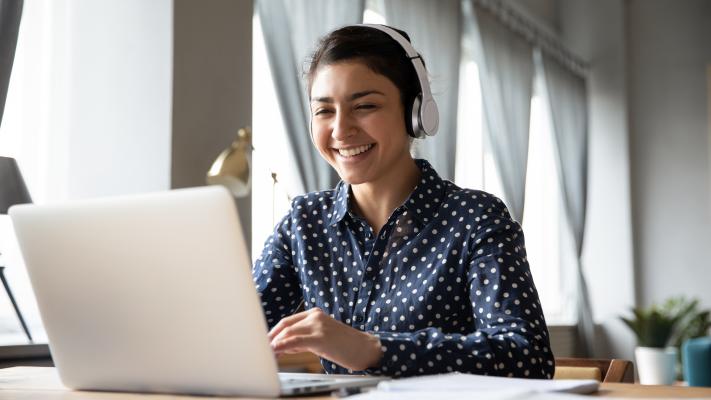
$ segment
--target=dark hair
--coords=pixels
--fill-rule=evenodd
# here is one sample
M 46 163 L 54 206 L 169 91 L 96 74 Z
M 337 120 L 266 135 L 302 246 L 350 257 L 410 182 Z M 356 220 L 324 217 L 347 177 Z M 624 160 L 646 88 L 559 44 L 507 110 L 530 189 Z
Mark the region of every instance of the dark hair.
M 402 46 L 387 34 L 379 30 L 370 27 L 354 25 L 341 28 L 334 31 L 321 38 L 315 51 L 308 62 L 308 68 L 306 72 L 307 88 L 309 95 L 314 78 L 319 67 L 345 61 L 356 60 L 361 62 L 373 71 L 388 78 L 399 90 L 406 117 L 406 126 L 409 132 L 411 128 L 407 118 L 411 113 L 411 108 L 414 100 L 421 90 L 415 69 Z M 390 27 L 394 30 L 410 41 L 408 34 L 401 30 Z

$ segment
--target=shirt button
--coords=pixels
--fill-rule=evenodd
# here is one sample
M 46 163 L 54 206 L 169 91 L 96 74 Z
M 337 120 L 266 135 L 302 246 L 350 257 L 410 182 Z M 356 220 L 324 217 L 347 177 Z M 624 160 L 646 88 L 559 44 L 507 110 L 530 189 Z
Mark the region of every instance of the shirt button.
M 363 322 L 364 318 L 362 315 L 357 315 L 356 317 L 355 315 L 354 321 L 358 323 Z

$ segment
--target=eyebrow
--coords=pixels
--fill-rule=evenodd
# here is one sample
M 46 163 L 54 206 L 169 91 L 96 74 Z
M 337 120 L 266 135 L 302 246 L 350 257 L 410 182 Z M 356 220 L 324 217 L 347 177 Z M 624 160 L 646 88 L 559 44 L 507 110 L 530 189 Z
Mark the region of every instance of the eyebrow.
M 350 95 L 348 98 L 349 102 L 365 96 L 372 94 L 376 94 L 380 95 L 385 96 L 385 94 L 379 91 L 375 90 L 367 90 L 365 91 L 357 92 Z M 335 103 L 332 97 L 315 97 L 311 99 L 311 103 L 312 102 Z

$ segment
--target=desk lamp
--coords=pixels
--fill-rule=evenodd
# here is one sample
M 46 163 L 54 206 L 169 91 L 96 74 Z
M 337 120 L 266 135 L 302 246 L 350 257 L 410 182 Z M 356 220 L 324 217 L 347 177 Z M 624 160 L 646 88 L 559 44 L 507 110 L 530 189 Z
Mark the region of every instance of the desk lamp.
M 207 182 L 210 184 L 218 184 L 227 187 L 233 195 L 237 198 L 245 197 L 249 194 L 251 186 L 251 161 L 250 157 L 251 145 L 251 133 L 249 128 L 243 128 L 238 131 L 237 137 L 233 142 L 230 147 L 221 152 L 212 165 L 207 174 Z
M 0 157 L 0 214 L 7 214 L 8 210 L 12 205 L 26 203 L 31 203 L 31 198 L 23 180 L 15 159 L 7 157 Z M 33 341 L 31 335 L 13 295 L 4 274 L 4 266 L 0 266 L 0 276 L 5 290 L 10 299 L 16 314 L 29 341 Z

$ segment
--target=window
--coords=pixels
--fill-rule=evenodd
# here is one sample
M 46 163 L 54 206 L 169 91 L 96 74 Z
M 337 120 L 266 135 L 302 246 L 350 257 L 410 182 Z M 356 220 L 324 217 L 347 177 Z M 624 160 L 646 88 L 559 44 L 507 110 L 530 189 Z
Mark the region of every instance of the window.
M 49 70 L 49 54 L 46 50 L 50 41 L 52 7 L 49 2 L 35 1 L 25 1 L 23 15 L 2 123 L 0 127 L 0 155 L 16 158 L 34 202 L 42 202 L 54 196 L 64 198 L 63 193 L 54 192 L 47 182 L 51 179 L 61 179 L 59 169 L 49 178 L 46 165 L 49 161 L 48 134 L 49 104 L 48 81 L 51 74 Z M 0 265 L 4 265 L 6 278 L 35 342 L 44 343 L 46 339 L 34 298 L 14 234 L 9 216 L 0 214 Z M 8 297 L 3 290 L 0 294 L 0 346 L 26 343 L 25 336 Z
M 541 77 L 537 77 L 531 104 L 529 155 L 526 180 L 526 197 L 523 222 L 528 256 L 539 294 L 549 324 L 571 324 L 575 322 L 575 284 L 569 281 L 575 276 L 562 268 L 566 261 L 562 246 L 570 246 L 569 241 L 564 240 L 567 229 L 562 207 L 562 196 L 558 170 L 556 164 L 555 145 L 547 100 L 544 96 Z
M 79 198 L 164 190 L 170 188 L 172 50 L 172 0 L 147 1 L 137 0 L 95 2 L 71 0 L 26 0 L 0 135 L 0 155 L 16 158 L 35 203 L 45 203 Z M 39 343 L 46 341 L 34 298 L 8 216 L 0 216 L 0 250 L 6 275 L 35 341 Z M 22 344 L 27 342 L 3 290 L 0 294 L 0 345 Z M 129 20 L 131 29 L 125 29 Z
M 253 261 L 260 256 L 266 239 L 271 233 L 275 225 L 289 210 L 291 196 L 303 193 L 296 170 L 296 163 L 287 141 L 287 136 L 276 94 L 267 56 L 260 20 L 256 12 L 253 24 L 253 105 L 252 123 L 253 127 L 252 182 L 252 254 Z M 277 155 L 289 155 L 286 157 L 277 157 Z
M 530 133 L 523 226 L 526 240 L 527 254 L 548 324 L 565 324 L 574 323 L 574 285 L 569 282 L 572 276 L 563 269 L 561 247 L 569 243 L 561 240 L 564 227 L 561 211 L 561 195 L 549 109 L 544 94 L 542 78 L 536 76 L 534 87 L 534 95 L 531 101 Z M 501 181 L 492 154 L 483 135 L 484 127 L 483 112 L 478 68 L 465 49 L 460 71 L 460 89 L 458 111 L 457 151 L 455 165 L 455 183 L 463 187 L 478 188 L 504 198 Z

